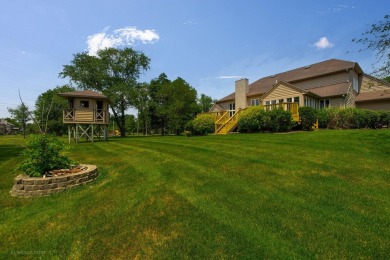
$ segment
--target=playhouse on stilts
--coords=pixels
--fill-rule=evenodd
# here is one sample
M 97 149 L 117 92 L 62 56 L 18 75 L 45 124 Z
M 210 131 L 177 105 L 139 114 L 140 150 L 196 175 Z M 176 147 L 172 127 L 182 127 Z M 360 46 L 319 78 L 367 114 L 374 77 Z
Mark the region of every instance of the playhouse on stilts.
M 60 93 L 58 95 L 68 100 L 68 107 L 63 112 L 63 123 L 68 125 L 68 138 L 70 143 L 72 139 L 77 143 L 81 138 L 85 137 L 86 141 L 94 142 L 94 138 L 106 140 L 108 139 L 109 111 L 109 99 L 100 93 L 88 90 L 79 91 Z

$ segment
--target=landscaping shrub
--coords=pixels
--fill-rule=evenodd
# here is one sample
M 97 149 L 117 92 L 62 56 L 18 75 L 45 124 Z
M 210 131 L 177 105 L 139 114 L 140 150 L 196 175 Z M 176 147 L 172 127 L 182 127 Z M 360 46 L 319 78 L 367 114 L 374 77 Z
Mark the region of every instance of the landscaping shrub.
M 214 121 L 212 116 L 208 114 L 203 114 L 199 115 L 194 119 L 189 122 L 186 127 L 186 130 L 189 130 L 192 134 L 197 135 L 204 135 L 215 132 L 214 131 Z
M 316 123 L 317 118 L 316 111 L 314 108 L 310 107 L 299 107 L 299 114 L 301 122 L 302 130 L 312 130 L 313 125 Z
M 380 127 L 382 123 L 381 117 L 381 113 L 376 111 L 356 108 L 330 108 L 326 109 L 326 113 L 328 118 L 327 128 L 332 129 L 357 129 L 368 128 L 375 129 Z M 319 111 L 318 116 L 325 112 Z M 321 116 L 318 117 L 321 118 Z
M 274 109 L 270 111 L 265 111 L 264 108 L 254 106 L 246 109 L 240 117 L 238 124 L 238 128 L 240 132 L 257 132 L 262 131 L 279 132 L 283 132 L 290 131 L 293 125 L 291 112 L 278 109 Z
M 328 127 L 329 119 L 329 110 L 327 109 L 320 109 L 316 111 L 317 118 L 318 120 L 319 128 L 326 128 Z
M 365 115 L 366 123 L 365 128 L 367 128 L 376 129 L 380 127 L 380 114 L 378 111 L 368 110 L 361 110 Z
M 356 112 L 354 108 L 331 108 L 329 109 L 328 110 L 328 114 L 329 118 L 328 127 L 330 129 L 350 129 L 357 128 L 355 118 Z M 364 120 L 365 121 L 363 113 L 360 120 L 362 122 L 358 124 L 363 124 Z
M 238 128 L 239 132 L 258 132 L 262 130 L 264 130 L 265 119 L 266 115 L 266 111 L 262 107 L 256 106 L 252 106 L 243 111 L 242 114 L 239 119 L 238 124 Z
M 70 159 L 62 154 L 64 147 L 64 143 L 58 139 L 50 136 L 46 134 L 40 134 L 31 136 L 27 144 L 27 149 L 24 150 L 22 154 L 26 159 L 22 163 L 17 169 L 30 176 L 39 177 L 43 175 L 48 171 L 58 169 L 69 168 L 72 163 Z
M 267 126 L 264 126 L 271 132 L 286 132 L 290 131 L 293 125 L 292 116 L 291 112 L 282 110 L 283 109 L 274 109 L 272 110 L 267 112 L 269 120 Z
M 379 122 L 381 126 L 381 127 L 385 127 L 385 125 L 388 129 L 390 126 L 390 111 L 380 111 L 379 114 Z

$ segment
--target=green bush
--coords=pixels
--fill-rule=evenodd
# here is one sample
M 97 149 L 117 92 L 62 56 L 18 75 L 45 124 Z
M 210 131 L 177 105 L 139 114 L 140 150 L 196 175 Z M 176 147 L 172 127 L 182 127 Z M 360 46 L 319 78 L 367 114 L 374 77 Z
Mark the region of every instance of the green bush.
M 312 130 L 313 125 L 316 123 L 317 118 L 316 111 L 314 108 L 310 107 L 299 107 L 299 114 L 301 122 L 302 130 Z
M 265 119 L 266 115 L 266 111 L 262 107 L 256 106 L 251 106 L 253 107 L 249 107 L 244 111 L 243 111 L 239 119 L 238 124 L 238 128 L 239 132 L 258 132 L 264 129 Z
M 320 109 L 316 111 L 317 118 L 318 120 L 319 128 L 326 128 L 328 127 L 329 119 L 329 110 L 327 109 Z
M 381 127 L 385 127 L 390 128 L 390 111 L 380 111 L 379 114 L 379 122 L 381 126 Z
M 240 117 L 238 124 L 238 128 L 240 132 L 257 132 L 262 131 L 279 132 L 283 132 L 290 131 L 293 125 L 291 112 L 287 111 L 284 111 L 280 109 L 274 109 L 270 111 L 265 111 L 263 107 L 258 107 L 254 106 L 246 109 Z
M 200 114 L 194 119 L 189 122 L 186 126 L 186 130 L 188 130 L 194 135 L 204 135 L 209 134 L 214 132 L 214 121 L 212 116 L 208 114 Z
M 376 111 L 356 108 L 331 108 L 324 110 L 327 112 L 318 111 L 317 115 L 321 115 L 321 113 L 327 113 L 327 128 L 332 129 L 355 129 L 370 128 L 375 129 L 380 127 L 382 123 L 381 117 L 381 113 Z M 319 122 L 323 120 L 320 120 L 321 116 L 319 116 Z M 324 126 L 321 122 L 320 125 Z
M 365 112 L 366 123 L 365 128 L 377 129 L 380 128 L 380 114 L 378 111 L 368 110 L 361 110 L 364 114 Z
M 71 160 L 62 154 L 64 147 L 64 143 L 58 139 L 45 134 L 40 134 L 31 136 L 27 144 L 27 149 L 23 151 L 23 155 L 26 159 L 22 163 L 17 169 L 30 176 L 37 177 L 43 176 L 46 172 L 57 169 L 69 168 L 71 164 Z
M 282 110 L 283 109 L 274 109 L 266 113 L 269 118 L 268 125 L 264 127 L 266 127 L 271 132 L 286 132 L 290 131 L 293 125 L 292 116 L 291 112 Z

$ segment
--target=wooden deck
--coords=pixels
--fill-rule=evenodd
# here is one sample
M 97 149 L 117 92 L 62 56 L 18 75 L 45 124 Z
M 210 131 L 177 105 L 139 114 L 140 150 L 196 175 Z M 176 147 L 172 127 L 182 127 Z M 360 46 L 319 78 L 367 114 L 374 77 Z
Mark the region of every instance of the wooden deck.
M 215 124 L 215 134 L 219 134 L 224 135 L 229 133 L 236 128 L 240 116 L 245 109 L 237 110 L 232 116 L 229 115 L 229 111 L 216 112 L 212 112 L 202 113 L 203 114 L 209 114 L 213 117 Z M 282 109 L 285 111 L 291 111 L 293 121 L 299 122 L 300 121 L 298 109 L 299 105 L 298 103 L 277 103 L 279 104 L 264 105 L 260 105 L 267 111 L 275 109 Z

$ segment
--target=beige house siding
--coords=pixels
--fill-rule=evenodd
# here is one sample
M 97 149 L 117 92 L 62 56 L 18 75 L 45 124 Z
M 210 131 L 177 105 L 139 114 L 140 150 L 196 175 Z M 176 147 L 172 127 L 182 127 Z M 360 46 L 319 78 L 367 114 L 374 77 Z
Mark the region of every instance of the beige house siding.
M 261 99 L 263 95 L 257 95 L 255 96 L 251 96 L 247 98 L 247 102 L 248 106 L 251 106 L 252 102 L 252 100 L 254 100 L 258 99 L 259 101 L 259 105 L 261 105 Z
M 335 74 L 323 76 L 316 78 L 312 79 L 308 79 L 300 82 L 292 82 L 290 83 L 302 89 L 306 89 L 319 87 L 326 86 L 347 82 L 349 78 L 349 76 L 347 72 L 341 72 Z
M 389 86 L 384 84 L 383 82 L 376 80 L 373 78 L 365 76 L 363 76 L 361 88 L 360 92 L 366 92 L 373 91 L 390 89 L 390 87 Z
M 229 110 L 229 105 L 232 103 L 234 103 L 234 100 L 230 101 L 227 101 L 220 103 L 217 104 L 220 106 L 225 110 Z
M 380 110 L 385 110 L 390 111 L 390 100 L 383 100 L 381 101 L 377 100 L 379 101 L 362 102 L 356 103 L 356 106 L 363 109 Z
M 303 94 L 296 90 L 290 87 L 284 85 L 280 85 L 277 87 L 262 100 L 262 104 L 265 105 L 266 101 L 269 101 L 276 100 L 277 103 L 279 103 L 279 99 L 284 99 L 284 102 L 286 102 L 286 99 L 289 98 L 299 97 L 300 102 L 300 106 L 303 106 Z
M 354 92 L 353 87 L 352 84 L 348 91 L 345 101 L 345 106 L 348 107 L 355 107 L 355 102 L 357 95 L 355 91 Z
M 329 107 L 341 107 L 345 106 L 345 101 L 343 97 L 336 97 L 334 98 L 329 98 Z

